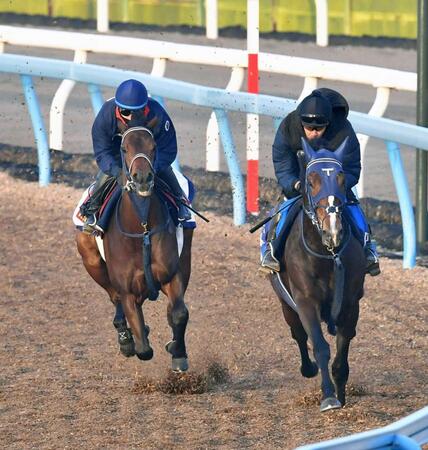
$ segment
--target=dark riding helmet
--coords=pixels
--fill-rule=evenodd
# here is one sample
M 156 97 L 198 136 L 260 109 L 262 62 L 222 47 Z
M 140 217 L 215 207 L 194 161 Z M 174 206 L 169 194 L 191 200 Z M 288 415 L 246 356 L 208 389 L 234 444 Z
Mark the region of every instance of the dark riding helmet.
M 139 81 L 134 79 L 130 79 L 121 83 L 118 87 L 115 94 L 115 101 L 116 105 L 125 110 L 137 110 L 145 107 L 148 101 L 148 93 L 146 87 Z
M 332 115 L 332 108 L 330 102 L 318 92 L 314 92 L 303 99 L 298 108 L 298 112 L 302 125 L 307 126 L 314 126 L 321 127 L 326 126 L 330 123 Z

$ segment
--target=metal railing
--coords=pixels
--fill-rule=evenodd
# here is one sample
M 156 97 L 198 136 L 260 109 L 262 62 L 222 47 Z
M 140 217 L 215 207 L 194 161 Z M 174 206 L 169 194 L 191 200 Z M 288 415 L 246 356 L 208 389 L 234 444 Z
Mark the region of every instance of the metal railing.
M 295 450 L 395 450 L 420 450 L 422 444 L 428 443 L 428 406 L 400 420 L 382 428 L 345 437 L 303 446 L 299 447 Z
M 114 36 L 7 26 L 0 26 L 0 51 L 5 51 L 5 44 L 22 45 L 70 50 L 74 51 L 74 62 L 86 63 L 88 54 L 92 52 L 134 56 L 153 59 L 152 75 L 163 76 L 165 72 L 167 61 L 211 65 L 231 68 L 231 76 L 226 89 L 239 91 L 242 85 L 245 70 L 248 64 L 248 53 L 243 50 L 194 45 L 180 44 L 145 39 Z M 378 67 L 288 56 L 261 52 L 259 56 L 259 72 L 265 72 L 304 77 L 304 84 L 298 101 L 317 87 L 319 80 L 341 81 L 372 86 L 376 89 L 375 99 L 368 115 L 382 116 L 387 107 L 391 90 L 400 90 L 416 92 L 417 84 L 417 77 L 416 73 Z M 59 150 L 63 149 L 63 118 L 65 105 L 74 85 L 73 80 L 65 80 L 60 86 L 55 96 L 50 109 L 50 147 Z M 219 154 L 220 153 L 218 127 L 213 113 L 207 125 L 206 170 L 218 172 L 220 164 Z M 364 197 L 365 172 L 364 165 L 357 190 L 359 197 Z M 363 162 L 368 136 L 360 132 L 361 157 Z
M 126 79 L 135 78 L 146 84 L 150 92 L 154 95 L 213 109 L 220 122 L 220 134 L 231 178 L 233 197 L 233 211 L 235 224 L 240 225 L 246 222 L 245 199 L 243 180 L 228 123 L 226 111 L 235 111 L 269 116 L 273 118 L 283 117 L 296 107 L 296 101 L 267 95 L 259 95 L 228 91 L 140 73 L 87 64 L 79 64 L 66 61 L 6 54 L 1 54 L 0 59 L 0 71 L 19 74 L 27 90 L 32 93 L 27 99 L 32 120 L 40 159 L 40 182 L 43 186 L 49 182 L 49 163 L 45 161 L 49 154 L 44 127 L 38 123 L 41 119 L 35 90 L 31 83 L 31 76 L 39 76 L 71 80 L 87 84 L 94 108 L 99 106 L 102 101 L 97 85 L 116 86 Z M 386 141 L 401 211 L 403 228 L 403 266 L 407 268 L 415 266 L 416 256 L 416 247 L 414 214 L 399 150 L 400 143 L 428 151 L 428 129 L 383 118 L 371 117 L 366 114 L 351 111 L 349 117 L 356 131 Z

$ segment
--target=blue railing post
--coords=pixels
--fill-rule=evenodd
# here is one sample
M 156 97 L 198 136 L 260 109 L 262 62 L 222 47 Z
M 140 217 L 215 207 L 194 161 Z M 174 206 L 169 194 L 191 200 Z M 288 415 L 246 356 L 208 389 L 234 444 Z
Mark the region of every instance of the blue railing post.
M 100 89 L 98 85 L 94 84 L 88 84 L 87 87 L 88 87 L 88 91 L 90 94 L 92 106 L 94 113 L 95 117 L 97 115 L 102 106 L 104 102 L 103 96 Z
M 413 208 L 406 177 L 400 153 L 400 149 L 397 143 L 389 141 L 385 141 L 397 194 L 399 200 L 403 231 L 403 268 L 413 268 L 416 264 L 416 228 Z
M 39 184 L 42 186 L 47 186 L 50 181 L 50 162 L 49 147 L 46 133 L 40 108 L 36 92 L 32 81 L 32 77 L 28 75 L 20 75 L 24 93 L 31 119 L 37 147 L 38 153 L 39 179 Z
M 221 109 L 214 109 L 219 126 L 220 135 L 225 155 L 231 178 L 232 191 L 233 197 L 233 207 L 234 221 L 235 225 L 243 225 L 246 221 L 245 191 L 242 174 L 240 168 L 239 161 L 237 157 L 232 135 L 230 129 L 226 112 Z

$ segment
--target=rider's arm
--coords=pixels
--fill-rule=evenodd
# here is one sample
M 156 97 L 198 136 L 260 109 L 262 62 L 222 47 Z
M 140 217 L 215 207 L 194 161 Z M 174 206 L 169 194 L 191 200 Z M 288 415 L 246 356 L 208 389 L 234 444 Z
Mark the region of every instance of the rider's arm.
M 346 153 L 343 163 L 343 169 L 345 173 L 346 184 L 346 188 L 350 189 L 358 183 L 360 177 L 361 167 L 361 162 L 360 147 L 359 142 L 353 130 L 349 137 L 348 149 L 349 149 Z
M 155 113 L 159 120 L 153 131 L 156 144 L 155 172 L 157 172 L 170 165 L 173 163 L 177 155 L 177 141 L 175 129 L 172 120 L 163 108 L 159 104 L 159 107 Z M 153 109 L 153 104 L 150 105 Z
M 113 138 L 113 133 L 112 129 L 114 125 L 111 122 L 106 110 L 103 106 L 97 116 L 92 127 L 92 135 L 93 149 L 97 164 L 101 171 L 112 176 L 116 176 L 119 174 L 121 166 L 120 157 L 120 153 L 116 147 Z
M 272 158 L 276 177 L 283 190 L 286 197 L 291 198 L 296 196 L 300 193 L 295 188 L 297 180 L 299 182 L 299 167 L 296 153 L 291 148 L 286 137 L 285 133 L 284 120 L 276 134 L 272 149 Z

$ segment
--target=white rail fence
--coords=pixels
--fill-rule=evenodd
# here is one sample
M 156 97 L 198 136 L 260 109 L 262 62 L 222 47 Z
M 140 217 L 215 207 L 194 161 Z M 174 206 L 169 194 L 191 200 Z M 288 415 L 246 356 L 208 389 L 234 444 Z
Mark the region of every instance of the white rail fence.
M 320 46 L 328 46 L 328 0 L 315 0 L 316 14 L 316 43 Z M 205 0 L 205 11 L 206 37 L 209 39 L 218 39 L 218 0 Z M 108 0 L 97 0 L 97 31 L 102 32 L 109 32 L 109 4 Z
M 428 443 L 428 406 L 416 412 L 385 427 L 323 442 L 316 443 L 299 447 L 294 450 L 416 450 L 421 449 L 421 445 Z
M 114 36 L 6 26 L 0 26 L 0 52 L 4 52 L 6 44 L 70 50 L 74 51 L 74 62 L 86 63 L 89 52 L 134 56 L 153 59 L 151 75 L 164 76 L 167 61 L 204 65 L 211 65 L 231 68 L 231 75 L 226 90 L 237 91 L 241 88 L 248 62 L 248 53 L 243 50 L 194 45 L 181 44 L 152 40 Z M 281 55 L 261 52 L 259 56 L 259 71 L 302 77 L 305 79 L 298 101 L 317 87 L 319 80 L 341 81 L 372 86 L 376 91 L 375 100 L 368 114 L 375 116 L 382 116 L 387 107 L 391 90 L 417 92 L 417 77 L 416 73 L 377 67 Z M 64 80 L 57 92 L 51 106 L 50 119 L 50 147 L 61 151 L 63 135 L 63 114 L 68 97 L 74 86 L 74 81 Z M 206 167 L 208 171 L 218 171 L 220 154 L 218 128 L 215 118 L 212 115 L 207 126 Z M 364 168 L 357 188 L 359 197 L 364 197 Z M 363 162 L 368 137 L 359 134 Z

